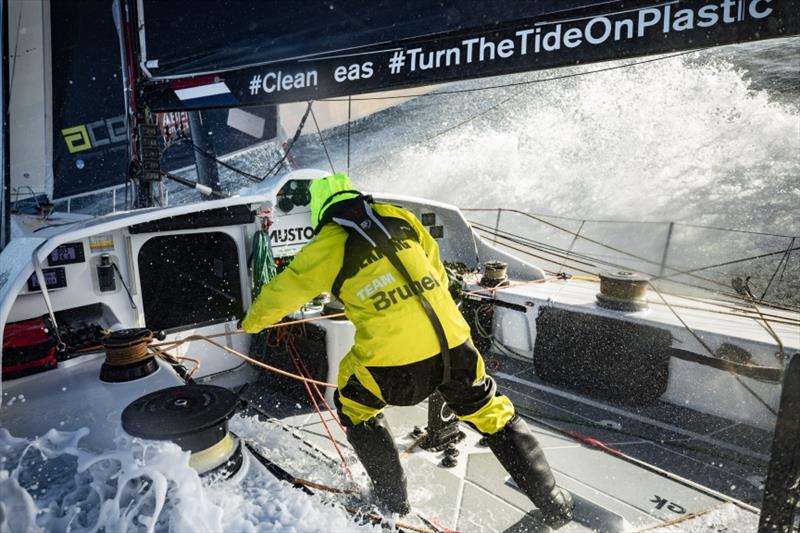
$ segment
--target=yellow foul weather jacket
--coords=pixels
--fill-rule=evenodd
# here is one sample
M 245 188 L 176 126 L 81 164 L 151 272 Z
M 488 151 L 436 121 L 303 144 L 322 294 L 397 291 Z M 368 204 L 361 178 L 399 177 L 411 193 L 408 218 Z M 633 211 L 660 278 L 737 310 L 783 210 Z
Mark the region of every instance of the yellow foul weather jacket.
M 345 303 L 345 315 L 356 327 L 355 343 L 351 353 L 363 366 L 397 366 L 421 361 L 440 352 L 440 346 L 432 325 L 416 293 L 421 292 L 430 303 L 443 326 L 449 347 L 461 345 L 470 338 L 470 329 L 448 292 L 448 279 L 440 258 L 437 244 L 415 216 L 405 209 L 385 204 L 373 204 L 373 209 L 380 216 L 398 219 L 408 224 L 418 238 L 400 241 L 397 254 L 413 280 L 413 288 L 385 256 L 375 251 L 359 265 L 356 273 L 342 281 L 338 297 Z M 337 224 L 329 223 L 324 226 L 316 237 L 299 252 L 287 268 L 262 288 L 242 323 L 245 332 L 256 333 L 294 311 L 318 294 L 331 291 L 337 276 L 345 263 L 345 245 L 349 233 Z

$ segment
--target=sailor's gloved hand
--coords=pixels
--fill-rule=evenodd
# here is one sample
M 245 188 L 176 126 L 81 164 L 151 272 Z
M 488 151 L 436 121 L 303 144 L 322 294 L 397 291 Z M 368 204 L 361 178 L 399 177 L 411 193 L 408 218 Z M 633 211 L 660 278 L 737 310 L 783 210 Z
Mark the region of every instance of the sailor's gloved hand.
M 247 333 L 254 334 L 259 333 L 263 328 L 255 324 L 255 321 L 247 315 L 237 323 L 238 328 Z

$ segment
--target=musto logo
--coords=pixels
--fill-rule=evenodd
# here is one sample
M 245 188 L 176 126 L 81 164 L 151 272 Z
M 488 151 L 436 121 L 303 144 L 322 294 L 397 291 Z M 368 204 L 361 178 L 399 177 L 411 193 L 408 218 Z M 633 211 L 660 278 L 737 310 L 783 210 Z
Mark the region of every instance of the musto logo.
M 274 229 L 270 234 L 270 239 L 272 243 L 292 243 L 302 241 L 310 241 L 314 236 L 314 229 L 309 226 L 304 227 Z
M 371 300 L 376 311 L 382 311 L 399 302 L 411 298 L 415 295 L 429 291 L 441 285 L 433 274 L 425 275 L 419 280 L 415 280 L 410 284 L 407 283 L 401 286 L 387 290 L 382 290 L 396 283 L 396 278 L 390 273 L 388 273 L 376 278 L 359 290 L 356 294 L 362 301 Z
M 100 120 L 91 123 L 65 128 L 61 130 L 63 136 L 67 147 L 70 153 L 75 153 L 89 150 L 111 144 L 127 141 L 125 118 L 124 114 L 119 116 Z

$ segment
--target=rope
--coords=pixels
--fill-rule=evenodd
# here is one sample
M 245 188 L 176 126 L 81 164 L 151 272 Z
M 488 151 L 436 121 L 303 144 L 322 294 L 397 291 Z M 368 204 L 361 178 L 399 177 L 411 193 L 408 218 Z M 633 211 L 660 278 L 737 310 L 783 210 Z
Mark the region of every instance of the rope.
M 434 531 L 417 527 L 407 523 L 396 521 L 398 522 L 393 522 L 396 529 L 406 529 L 418 533 L 435 533 Z M 367 517 L 367 518 L 379 524 L 383 522 L 384 517 L 379 514 L 372 512 L 363 515 Z M 344 509 L 351 514 L 356 515 L 363 514 L 360 510 L 344 506 Z
M 523 413 L 522 416 L 543 426 L 570 437 L 602 451 L 613 455 L 627 462 L 688 487 L 735 505 L 750 512 L 759 513 L 758 508 L 720 492 L 680 476 L 674 473 L 634 457 L 607 445 L 597 439 L 585 436 L 541 419 L 528 413 Z
M 197 335 L 191 335 L 179 341 L 172 343 L 173 347 L 188 342 L 199 340 L 207 342 L 221 349 L 230 354 L 254 365 L 287 377 L 300 381 L 327 387 L 337 388 L 336 384 L 329 383 L 298 375 L 267 364 L 252 358 L 233 349 L 214 341 L 211 336 Z M 240 334 L 245 332 L 239 331 L 228 333 L 214 335 L 217 336 L 228 336 L 234 334 Z M 171 345 L 167 342 L 153 346 L 157 348 L 166 345 Z
M 268 233 L 271 223 L 267 213 L 259 217 L 261 228 L 253 234 L 250 260 L 251 278 L 253 282 L 251 290 L 252 301 L 255 301 L 264 285 L 268 283 L 277 273 L 275 262 Z M 267 332 L 263 331 L 255 335 L 251 342 L 249 350 L 251 354 L 263 354 L 267 346 Z
M 469 296 L 477 296 L 481 298 L 489 298 L 494 299 L 495 297 L 494 292 L 507 289 L 536 284 L 541 284 L 555 278 L 544 278 L 542 279 L 538 279 L 525 282 L 511 283 L 505 285 L 478 289 L 470 291 L 462 291 L 462 295 Z M 481 293 L 492 292 L 492 296 L 486 296 Z
M 419 444 L 428 436 L 427 432 L 423 432 L 404 450 L 399 454 L 399 458 L 402 460 L 408 457 Z
M 193 357 L 173 355 L 157 348 L 151 346 L 150 349 L 153 353 L 161 358 L 171 365 L 179 365 L 183 368 L 185 373 L 184 378 L 187 383 L 191 383 L 194 374 L 200 369 L 201 361 Z M 195 364 L 191 371 L 187 372 L 181 362 L 184 360 L 190 361 Z
M 358 495 L 361 493 L 355 489 L 342 489 L 325 485 L 300 478 L 294 478 L 293 483 L 320 490 L 327 492 L 338 494 L 343 494 Z
M 559 254 L 555 252 L 564 252 L 564 250 L 542 242 L 531 240 L 519 235 L 504 231 L 491 229 L 483 224 L 471 222 L 477 229 L 491 235 L 542 251 L 562 259 L 562 266 L 571 255 L 573 261 L 597 268 L 598 265 L 586 262 L 579 261 L 574 257 L 579 257 L 602 263 L 610 267 L 628 269 L 626 265 L 617 264 L 597 257 L 568 251 L 564 254 Z M 536 220 L 571 235 L 576 239 L 580 238 L 598 246 L 652 265 L 661 266 L 661 263 L 606 244 L 591 238 L 583 236 L 566 228 L 532 217 Z M 727 289 L 727 285 L 716 280 L 695 274 L 689 276 Z M 702 287 L 675 280 L 674 282 L 698 288 Z M 664 268 L 677 271 L 678 269 L 664 264 Z M 516 210 L 508 210 L 514 212 Z
M 197 340 L 207 340 L 222 337 L 226 337 L 238 334 L 244 333 L 241 329 L 236 331 L 213 334 L 205 336 L 201 335 L 191 335 L 182 339 L 152 344 L 153 347 L 166 347 L 166 349 L 171 349 L 187 342 L 191 342 Z M 267 330 L 315 321 L 345 317 L 345 313 L 337 313 L 335 314 L 312 317 L 290 321 L 282 322 L 265 327 L 263 330 Z
M 724 266 L 728 266 L 739 263 L 751 261 L 798 250 L 800 249 L 800 247 L 793 247 L 786 250 L 781 250 L 773 252 L 769 252 L 744 258 L 714 264 L 683 271 L 679 271 L 665 276 L 661 276 L 653 279 L 668 279 L 675 276 L 690 274 L 696 272 Z
M 580 227 L 578 229 L 575 233 L 569 247 L 566 251 L 566 255 L 570 255 L 573 253 L 573 249 L 585 224 L 585 221 L 581 221 Z M 560 272 L 563 268 L 566 258 L 564 258 L 557 268 Z
M 186 375 L 187 380 L 191 380 L 195 373 L 200 369 L 201 363 L 199 359 L 194 358 L 186 356 L 175 356 L 178 361 L 188 360 L 194 363 L 195 365 L 190 372 Z
M 231 171 L 243 176 L 256 183 L 260 183 L 272 175 L 286 160 L 289 156 L 291 151 L 302 132 L 313 102 L 309 102 L 308 106 L 300 121 L 298 126 L 283 155 L 267 172 L 264 176 L 258 176 L 234 166 L 220 159 L 216 155 L 197 146 L 192 140 L 187 137 L 182 137 L 177 140 L 189 144 L 194 150 Z
M 336 422 L 343 433 L 347 433 L 339 420 L 336 416 L 324 396 L 320 391 L 316 384 L 313 384 L 313 390 L 307 381 L 303 381 L 304 385 L 308 394 L 332 444 L 340 458 L 347 474 L 351 481 L 354 481 L 353 475 L 345 458 L 328 424 L 319 407 L 317 400 L 313 392 L 316 393 L 324 404 L 328 412 Z M 310 374 L 305 366 L 295 346 L 293 336 L 287 333 L 286 345 L 293 362 L 299 374 L 305 378 L 310 378 Z
M 800 326 L 800 319 L 795 319 L 779 315 L 733 305 L 728 305 L 722 302 L 713 302 L 681 294 L 677 294 L 662 290 L 660 293 L 680 298 L 709 304 L 731 310 L 725 311 L 689 305 L 671 304 L 675 308 L 702 311 L 727 316 L 756 319 L 752 314 L 757 312 L 761 319 L 772 324 L 780 324 L 794 326 Z M 495 292 L 502 290 L 540 284 L 559 279 L 556 275 L 547 278 L 509 284 L 502 286 L 478 289 L 470 291 L 462 291 L 463 295 L 474 297 L 487 300 L 495 299 Z M 572 276 L 569 279 L 599 283 L 599 278 L 592 276 Z M 647 299 L 647 304 L 664 305 L 663 301 Z M 482 294 L 491 291 L 491 295 Z M 569 265 L 571 269 L 576 269 Z M 508 248 L 517 249 L 512 247 Z
M 106 359 L 105 360 L 106 364 L 113 366 L 123 366 L 138 363 L 150 357 L 148 350 L 148 344 L 153 340 L 153 333 L 149 331 L 147 335 L 139 338 L 129 344 L 124 344 L 117 346 L 105 344 Z

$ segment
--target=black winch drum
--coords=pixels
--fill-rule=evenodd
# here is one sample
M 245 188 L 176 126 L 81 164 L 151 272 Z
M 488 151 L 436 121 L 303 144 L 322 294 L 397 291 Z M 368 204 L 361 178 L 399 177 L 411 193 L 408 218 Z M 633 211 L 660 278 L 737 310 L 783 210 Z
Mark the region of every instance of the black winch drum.
M 190 464 L 203 475 L 223 470 L 232 476 L 241 467 L 243 460 L 240 440 L 228 431 L 228 421 L 234 414 L 239 404 L 238 397 L 232 392 L 222 387 L 211 385 L 185 385 L 159 390 L 138 398 L 126 407 L 122 414 L 122 427 L 128 434 L 144 439 L 173 442 L 191 453 Z
M 101 367 L 100 378 L 102 382 L 117 383 L 132 381 L 149 375 L 158 370 L 158 363 L 153 355 L 147 353 L 147 345 L 153 340 L 153 333 L 147 328 L 133 328 L 115 331 L 103 337 L 101 341 L 106 353 L 106 360 Z M 132 361 L 126 364 L 119 363 L 126 360 Z
M 507 270 L 507 263 L 493 260 L 494 261 L 487 261 L 484 265 L 484 273 L 479 283 L 482 287 L 495 287 L 504 284 L 508 281 Z
M 650 278 L 644 274 L 626 271 L 617 271 L 615 272 L 600 272 L 600 291 L 596 296 L 596 302 L 598 306 L 605 308 L 619 311 L 630 312 L 642 311 L 648 309 L 646 294 Z

